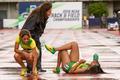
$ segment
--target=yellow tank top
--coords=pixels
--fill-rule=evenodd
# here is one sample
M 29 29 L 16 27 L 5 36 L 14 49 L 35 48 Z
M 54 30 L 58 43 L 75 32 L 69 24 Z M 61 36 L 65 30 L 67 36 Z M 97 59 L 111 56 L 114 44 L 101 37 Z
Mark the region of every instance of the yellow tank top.
M 36 48 L 36 44 L 34 40 L 31 38 L 29 40 L 27 44 L 24 44 L 18 35 L 16 38 L 16 43 L 17 43 L 24 49 L 31 49 Z

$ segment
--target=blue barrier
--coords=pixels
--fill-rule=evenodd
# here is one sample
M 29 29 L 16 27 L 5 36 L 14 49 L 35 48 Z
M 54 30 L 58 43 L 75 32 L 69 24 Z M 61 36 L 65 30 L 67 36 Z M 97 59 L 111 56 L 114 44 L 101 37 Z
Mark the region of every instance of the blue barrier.
M 113 23 L 118 22 L 118 19 L 116 18 L 107 18 L 107 23 Z
M 97 27 L 101 25 L 101 19 L 99 18 L 95 18 L 93 19 L 89 19 L 89 26 L 90 28 L 94 26 L 96 26 Z
M 89 28 L 93 28 L 97 27 L 98 28 L 99 26 L 99 29 L 102 24 L 101 18 L 95 18 L 93 19 L 88 19 L 89 21 Z M 113 17 L 114 18 L 107 18 L 107 24 L 112 23 L 118 22 L 118 19 Z

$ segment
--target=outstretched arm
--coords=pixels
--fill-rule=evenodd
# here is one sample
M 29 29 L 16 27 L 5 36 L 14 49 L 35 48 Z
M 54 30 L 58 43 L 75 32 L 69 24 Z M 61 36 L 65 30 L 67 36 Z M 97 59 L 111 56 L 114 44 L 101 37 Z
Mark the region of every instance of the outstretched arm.
M 32 70 L 33 74 L 37 74 L 35 72 L 37 63 L 38 55 L 37 50 L 36 52 L 36 48 L 33 48 L 32 50 L 33 58 L 34 56 L 33 61 Z
M 57 67 L 52 71 L 55 73 L 57 73 L 56 68 L 60 69 L 61 63 L 61 54 L 58 53 L 57 65 Z M 58 72 L 59 74 L 59 71 Z
M 58 54 L 58 58 L 57 63 L 57 67 L 60 67 L 61 63 L 61 58 L 59 52 Z

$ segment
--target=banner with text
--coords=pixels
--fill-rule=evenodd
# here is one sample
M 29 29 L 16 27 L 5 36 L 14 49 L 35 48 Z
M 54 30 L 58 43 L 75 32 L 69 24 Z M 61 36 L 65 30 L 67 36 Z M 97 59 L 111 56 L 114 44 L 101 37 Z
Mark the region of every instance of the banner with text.
M 47 22 L 46 28 L 62 29 L 75 29 L 82 28 L 82 2 L 55 2 L 54 4 L 53 2 L 52 13 L 52 14 L 48 20 L 48 24 Z

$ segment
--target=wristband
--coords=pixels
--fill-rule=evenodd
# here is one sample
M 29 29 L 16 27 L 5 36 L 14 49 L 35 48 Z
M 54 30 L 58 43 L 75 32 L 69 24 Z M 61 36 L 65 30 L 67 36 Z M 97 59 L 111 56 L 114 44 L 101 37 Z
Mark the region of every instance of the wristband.
M 56 67 L 56 73 L 60 73 L 60 67 Z

